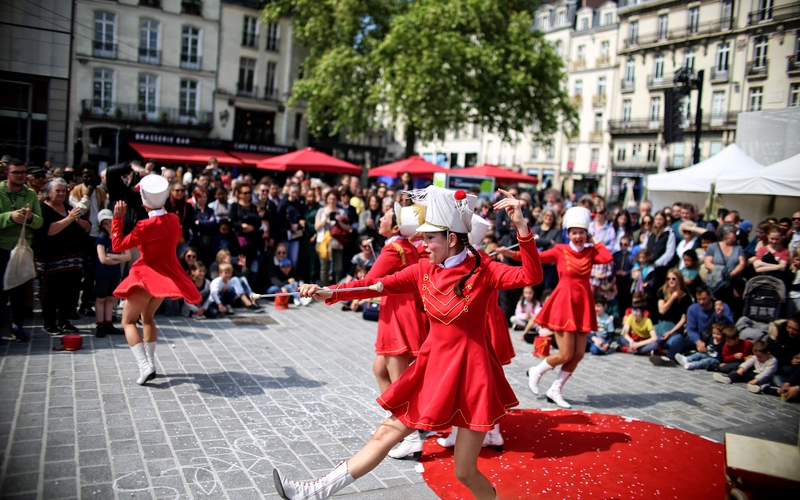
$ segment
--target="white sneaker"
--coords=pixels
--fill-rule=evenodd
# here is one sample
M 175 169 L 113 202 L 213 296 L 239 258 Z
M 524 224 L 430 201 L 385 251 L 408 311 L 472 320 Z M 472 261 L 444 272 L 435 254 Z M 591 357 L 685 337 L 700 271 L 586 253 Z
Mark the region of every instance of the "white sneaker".
M 714 373 L 713 377 L 715 381 L 726 384 L 732 384 L 732 380 L 727 376 L 721 373 Z
M 746 389 L 750 392 L 758 394 L 762 392 L 763 392 L 763 388 L 767 386 L 766 385 L 762 386 L 763 385 L 753 384 L 746 384 Z
M 313 298 L 311 297 L 304 297 L 300 299 L 300 305 L 303 306 L 307 306 L 313 302 Z
M 293 300 L 293 304 L 296 306 L 300 306 L 301 304 L 301 299 L 297 298 L 294 298 Z
M 289 500 L 325 500 L 340 490 L 353 483 L 355 479 L 348 472 L 346 462 L 342 462 L 328 474 L 311 482 L 301 482 L 286 480 L 277 469 L 273 469 L 273 481 L 278 494 L 282 499 Z
M 546 395 L 548 402 L 553 403 L 562 408 L 569 409 L 571 408 L 571 405 L 563 399 L 561 391 L 553 387 L 551 387 L 546 393 Z
M 401 442 L 399 445 L 388 453 L 388 457 L 400 460 L 418 460 L 421 456 L 421 452 L 423 447 L 423 443 L 418 432 L 415 430 Z
M 445 448 L 451 448 L 455 446 L 458 429 L 457 427 L 452 427 L 450 435 L 445 438 L 438 438 L 436 443 Z
M 686 359 L 686 358 L 687 357 L 680 353 L 675 354 L 675 361 L 679 364 L 683 366 L 683 368 L 687 369 L 688 371 L 689 367 L 689 363 Z

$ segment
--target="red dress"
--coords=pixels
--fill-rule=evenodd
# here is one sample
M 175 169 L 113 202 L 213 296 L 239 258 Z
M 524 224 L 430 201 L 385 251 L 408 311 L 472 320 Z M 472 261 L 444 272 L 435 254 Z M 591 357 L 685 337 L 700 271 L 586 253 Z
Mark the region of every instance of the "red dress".
M 143 287 L 152 297 L 182 299 L 191 304 L 201 303 L 202 299 L 196 288 L 180 264 L 176 255 L 177 243 L 182 234 L 182 229 L 178 218 L 173 212 L 139 221 L 129 235 L 123 237 L 123 219 L 114 217 L 112 221 L 112 245 L 114 252 L 121 252 L 137 246 L 142 256 L 131 267 L 128 277 L 123 280 L 113 293 L 119 299 L 125 299 L 132 287 Z
M 427 326 L 420 298 L 415 292 L 406 294 L 388 295 L 381 298 L 378 322 L 378 329 L 375 347 L 377 356 L 417 355 L 427 335 Z M 402 237 L 398 237 L 385 245 L 366 278 L 379 280 L 384 277 L 417 263 L 419 259 L 417 250 L 412 243 Z
M 456 296 L 453 289 L 456 282 L 471 270 L 475 261 L 470 253 L 463 262 L 450 268 L 443 268 L 424 260 L 384 278 L 353 281 L 337 288 L 348 288 L 371 285 L 379 281 L 385 286 L 383 294 L 420 293 L 430 322 L 430 330 L 415 362 L 376 400 L 383 408 L 390 411 L 408 427 L 426 430 L 444 429 L 452 425 L 485 433 L 505 416 L 507 408 L 518 405 L 518 401 L 506 378 L 499 360 L 488 343 L 486 317 L 489 301 L 495 299 L 495 290 L 520 288 L 540 282 L 543 274 L 532 233 L 527 240 L 520 239 L 523 267 L 512 267 L 484 259 L 464 287 L 465 297 Z M 332 295 L 327 303 L 333 303 L 341 299 L 364 298 L 379 295 L 375 292 L 364 291 Z
M 500 307 L 498 298 L 499 292 L 495 291 L 489 302 L 488 306 L 486 326 L 489 336 L 491 344 L 499 360 L 502 365 L 508 365 L 515 356 L 515 353 L 508 326 L 508 320 L 504 312 Z M 481 259 L 491 260 L 490 256 L 484 252 L 480 251 Z
M 603 243 L 592 246 L 586 246 L 582 252 L 577 252 L 571 248 L 569 244 L 558 244 L 540 254 L 542 264 L 556 263 L 559 281 L 555 289 L 534 319 L 537 324 L 554 331 L 571 332 L 576 331 L 586 333 L 598 331 L 590 278 L 593 265 L 610 263 L 614 259 Z

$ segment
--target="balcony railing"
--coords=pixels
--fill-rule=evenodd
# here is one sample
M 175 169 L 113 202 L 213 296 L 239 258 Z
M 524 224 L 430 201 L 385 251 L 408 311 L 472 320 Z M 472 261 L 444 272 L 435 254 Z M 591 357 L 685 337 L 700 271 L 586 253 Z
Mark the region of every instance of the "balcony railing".
M 657 158 L 648 160 L 647 157 L 637 156 L 621 161 L 614 158 L 613 165 L 615 169 L 650 169 L 657 168 L 658 164 Z
M 703 35 L 707 35 L 730 30 L 735 26 L 735 18 L 727 18 L 719 20 L 696 24 L 673 29 L 665 32 L 656 32 L 645 34 L 640 34 L 634 37 L 629 37 L 624 40 L 624 48 L 629 48 L 641 45 L 646 45 L 660 43 L 673 42 L 684 39 Z
M 263 98 L 268 101 L 280 102 L 280 95 L 277 87 L 268 87 L 264 89 Z
M 160 65 L 161 61 L 161 50 L 144 47 L 139 47 L 138 52 L 138 61 L 139 63 L 155 65 Z
M 180 66 L 182 69 L 197 70 L 201 69 L 201 55 L 181 54 Z
M 621 80 L 621 91 L 624 92 L 632 92 L 634 89 L 634 79 L 632 78 L 630 79 L 625 79 Z
M 181 0 L 181 9 L 182 13 L 187 14 L 193 15 L 202 16 L 202 0 Z
M 586 68 L 586 59 L 584 58 L 582 59 L 578 59 L 572 62 L 572 70 L 575 71 L 582 70 Z
M 607 99 L 607 95 L 604 93 L 602 94 L 597 94 L 592 97 L 592 105 L 595 107 L 604 107 L 606 103 Z
M 596 58 L 596 67 L 602 67 L 607 66 L 611 64 L 611 59 L 609 55 L 605 55 L 607 56 L 600 56 Z
M 600 130 L 594 130 L 589 132 L 589 142 L 592 143 L 600 143 L 603 141 L 604 131 Z
M 711 82 L 719 83 L 720 82 L 727 82 L 730 77 L 730 73 L 728 69 L 718 69 L 716 66 L 711 68 L 710 78 Z
M 571 97 L 570 98 L 570 102 L 573 106 L 580 107 L 582 104 L 582 95 L 576 95 Z
M 117 59 L 117 44 L 113 42 L 102 41 L 94 40 L 93 43 L 93 51 L 92 53 L 94 57 L 109 59 Z
M 660 76 L 652 75 L 648 75 L 647 84 L 649 89 L 663 88 L 672 87 L 674 86 L 674 74 L 666 74 L 662 73 Z
M 621 119 L 615 119 L 609 120 L 609 132 L 613 134 L 618 133 L 656 133 L 663 128 L 663 122 L 660 120 L 651 120 L 648 118 L 642 118 L 640 119 L 631 119 L 627 120 Z
M 791 4 L 775 7 L 759 9 L 752 11 L 748 14 L 748 26 L 766 22 L 781 22 L 793 19 L 800 18 L 800 2 L 796 2 Z
M 800 72 L 800 59 L 796 56 L 789 56 L 787 62 L 787 72 L 791 74 Z
M 749 61 L 747 64 L 747 69 L 746 73 L 748 79 L 760 79 L 767 78 L 768 74 L 768 68 L 769 60 L 765 58 L 754 61 Z
M 130 103 L 108 102 L 97 101 L 92 99 L 86 99 L 82 101 L 81 116 L 82 120 L 91 119 L 113 120 L 123 122 L 152 123 L 164 125 L 184 125 L 208 128 L 213 127 L 213 116 L 211 112 L 207 111 L 194 112 L 176 108 L 158 107 L 143 107 L 138 104 Z

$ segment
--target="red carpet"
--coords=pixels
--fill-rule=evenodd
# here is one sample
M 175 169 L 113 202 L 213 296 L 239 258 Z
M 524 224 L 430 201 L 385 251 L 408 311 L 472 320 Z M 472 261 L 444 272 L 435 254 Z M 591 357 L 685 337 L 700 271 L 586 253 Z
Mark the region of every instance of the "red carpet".
M 483 448 L 477 466 L 492 482 L 497 489 L 500 500 L 540 498 L 545 499 L 642 499 L 649 498 L 706 499 L 725 498 L 724 446 L 687 432 L 620 416 L 570 411 L 516 410 L 501 423 L 501 431 L 505 440 L 504 453 Z M 473 499 L 472 494 L 454 478 L 452 449 L 442 449 L 433 438 L 426 440 L 422 460 L 425 469 L 423 476 L 428 485 L 441 499 Z

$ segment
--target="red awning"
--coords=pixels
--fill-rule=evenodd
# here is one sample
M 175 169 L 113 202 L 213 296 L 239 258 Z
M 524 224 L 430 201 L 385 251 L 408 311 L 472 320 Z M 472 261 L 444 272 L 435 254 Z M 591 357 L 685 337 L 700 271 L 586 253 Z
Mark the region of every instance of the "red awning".
M 321 172 L 360 175 L 362 171 L 361 167 L 308 147 L 304 149 L 265 160 L 258 163 L 257 168 L 262 169 L 280 171 L 291 171 L 302 170 L 310 172 Z
M 146 160 L 152 159 L 158 161 L 179 163 L 202 164 L 207 164 L 210 157 L 215 157 L 220 165 L 226 165 L 230 166 L 241 165 L 242 161 L 230 155 L 226 152 L 222 150 L 181 147 L 132 142 L 128 144 Z
M 387 176 L 394 177 L 398 177 L 404 172 L 408 172 L 413 176 L 429 178 L 435 173 L 439 172 L 444 173 L 450 173 L 450 170 L 429 162 L 418 156 L 412 156 L 412 157 L 392 163 L 373 168 L 368 171 L 369 177 Z
M 494 178 L 497 183 L 521 183 L 536 184 L 539 180 L 535 177 L 509 170 L 501 167 L 487 164 L 482 166 L 465 168 L 452 171 L 452 174 L 463 176 L 488 177 Z
M 248 166 L 255 167 L 260 161 L 269 159 L 274 157 L 277 155 L 267 154 L 235 151 L 231 151 L 229 154 L 240 160 L 244 166 Z

